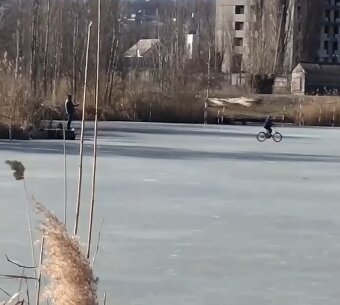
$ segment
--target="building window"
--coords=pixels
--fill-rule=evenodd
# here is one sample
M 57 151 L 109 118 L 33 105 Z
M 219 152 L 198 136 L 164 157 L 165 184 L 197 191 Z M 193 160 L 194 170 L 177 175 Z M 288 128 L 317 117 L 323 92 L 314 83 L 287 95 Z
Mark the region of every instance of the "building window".
M 338 41 L 334 41 L 333 44 L 333 51 L 337 51 L 338 49 Z
M 334 26 L 334 34 L 337 35 L 339 34 L 339 26 Z
M 235 37 L 234 40 L 234 46 L 243 46 L 243 38 L 241 38 Z
M 324 41 L 324 50 L 328 51 L 329 47 L 329 42 L 328 41 Z
M 324 27 L 324 32 L 325 34 L 329 34 L 329 27 L 330 26 L 326 25 Z
M 244 22 L 235 22 L 235 30 L 244 30 Z
M 340 0 L 335 0 L 335 5 L 339 6 L 340 4 Z
M 335 10 L 334 12 L 334 16 L 335 20 L 338 19 L 339 19 L 340 15 L 340 11 L 339 10 Z
M 330 11 L 331 10 L 327 9 L 325 11 L 325 16 L 329 21 L 330 19 Z
M 233 58 L 232 65 L 233 63 L 233 65 L 232 69 L 235 74 L 235 72 L 237 73 L 242 72 L 242 62 L 243 58 L 242 54 L 234 54 L 232 58 Z
M 245 6 L 243 5 L 236 5 L 235 8 L 235 14 L 244 14 L 245 12 Z
M 302 10 L 301 6 L 298 6 L 297 11 L 298 18 L 301 19 L 302 17 Z

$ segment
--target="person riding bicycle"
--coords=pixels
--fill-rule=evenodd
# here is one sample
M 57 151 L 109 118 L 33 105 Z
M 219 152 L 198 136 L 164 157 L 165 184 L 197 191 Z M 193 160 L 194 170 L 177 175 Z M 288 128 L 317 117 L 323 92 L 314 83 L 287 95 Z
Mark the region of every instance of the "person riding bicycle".
M 272 134 L 272 128 L 273 124 L 271 115 L 268 115 L 266 119 L 264 125 L 265 130 L 266 128 L 267 134 L 270 137 Z

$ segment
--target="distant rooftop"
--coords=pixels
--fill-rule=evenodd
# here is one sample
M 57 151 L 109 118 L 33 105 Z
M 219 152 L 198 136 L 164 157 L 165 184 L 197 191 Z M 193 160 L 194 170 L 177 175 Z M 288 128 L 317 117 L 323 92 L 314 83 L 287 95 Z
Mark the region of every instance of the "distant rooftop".
M 300 62 L 292 72 L 298 72 L 302 69 L 306 74 L 306 78 L 309 82 L 314 83 L 323 83 L 326 85 L 340 84 L 340 64 L 334 63 L 316 63 L 304 62 Z
M 152 47 L 156 45 L 159 41 L 158 39 L 142 39 L 140 40 L 128 50 L 124 53 L 124 56 L 127 57 L 143 57 Z

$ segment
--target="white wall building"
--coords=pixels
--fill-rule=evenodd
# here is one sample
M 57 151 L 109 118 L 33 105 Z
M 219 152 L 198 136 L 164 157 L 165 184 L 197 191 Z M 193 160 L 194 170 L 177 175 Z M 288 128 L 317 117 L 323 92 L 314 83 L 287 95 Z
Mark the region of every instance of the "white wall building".
M 247 72 L 247 68 L 249 60 L 254 54 L 250 46 L 252 40 L 257 39 L 256 35 L 261 36 L 259 33 L 251 33 L 252 26 L 256 20 L 256 7 L 259 3 L 259 0 L 216 0 L 216 47 L 218 52 L 223 53 L 223 57 L 222 72 L 229 73 L 234 73 Z M 285 40 L 287 45 L 283 57 L 283 71 L 290 72 L 295 66 L 301 60 L 299 56 L 302 44 L 302 30 L 304 23 L 303 21 L 307 13 L 307 8 L 306 1 L 324 1 L 322 0 L 289 0 L 286 19 L 281 20 L 286 22 L 286 27 L 287 37 L 279 37 Z M 278 33 L 272 33 L 273 30 L 267 28 L 272 26 L 268 11 L 263 12 L 262 20 L 258 20 L 262 26 L 263 35 L 261 39 L 272 40 L 267 44 L 271 44 L 272 49 L 271 53 L 275 53 L 275 49 L 277 44 L 275 34 L 278 38 Z M 270 3 L 265 2 L 264 6 L 266 10 L 270 9 Z M 280 22 L 279 17 L 276 25 L 279 29 Z M 251 38 L 250 35 L 255 35 Z
M 252 5 L 255 0 L 216 0 L 216 47 L 218 52 L 223 55 L 222 71 L 226 73 L 236 73 L 245 70 L 247 60 L 249 53 L 247 33 L 254 17 L 254 13 L 252 11 Z

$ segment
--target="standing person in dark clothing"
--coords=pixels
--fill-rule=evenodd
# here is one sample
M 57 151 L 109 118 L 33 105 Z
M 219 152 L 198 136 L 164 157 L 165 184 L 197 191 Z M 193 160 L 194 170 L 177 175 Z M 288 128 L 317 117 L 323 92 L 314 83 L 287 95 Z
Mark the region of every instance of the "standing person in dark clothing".
M 65 109 L 68 116 L 67 130 L 71 130 L 71 124 L 74 118 L 75 108 L 76 107 L 80 105 L 78 104 L 74 104 L 72 100 L 72 95 L 68 95 L 65 104 Z
M 268 116 L 265 121 L 264 126 L 264 127 L 267 131 L 268 138 L 269 137 L 271 137 L 272 133 L 272 128 L 273 124 L 271 115 L 268 115 Z

